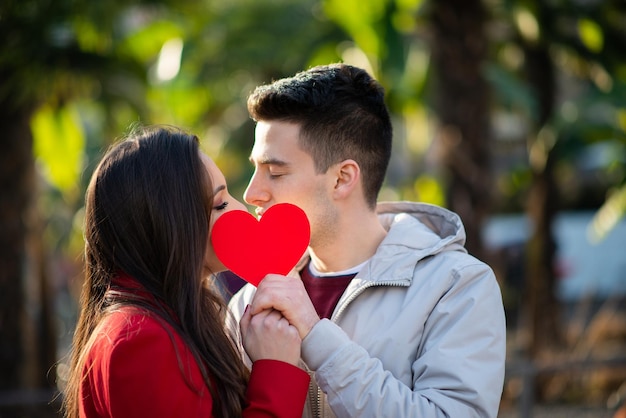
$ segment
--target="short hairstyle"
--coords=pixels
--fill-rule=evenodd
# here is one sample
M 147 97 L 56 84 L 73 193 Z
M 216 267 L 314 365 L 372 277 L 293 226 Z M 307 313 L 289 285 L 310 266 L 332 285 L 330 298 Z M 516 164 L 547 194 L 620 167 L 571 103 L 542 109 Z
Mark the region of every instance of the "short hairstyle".
M 318 173 L 325 173 L 330 166 L 347 159 L 354 159 L 360 165 L 363 181 L 363 191 L 368 206 L 375 207 L 378 194 L 382 186 L 391 155 L 392 137 L 392 126 L 388 110 L 384 103 L 384 88 L 363 69 L 344 64 L 332 64 L 310 68 L 291 77 L 278 80 L 270 84 L 258 86 L 248 98 L 247 104 L 250 115 L 255 121 L 269 121 L 276 120 L 300 124 L 299 146 L 311 155 Z

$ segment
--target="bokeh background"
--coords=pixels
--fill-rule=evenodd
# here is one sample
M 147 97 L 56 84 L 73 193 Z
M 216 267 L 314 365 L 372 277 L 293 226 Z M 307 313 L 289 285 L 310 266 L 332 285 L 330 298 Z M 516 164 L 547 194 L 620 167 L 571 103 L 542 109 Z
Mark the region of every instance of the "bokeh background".
M 507 374 L 500 416 L 616 416 L 626 397 L 626 155 L 626 3 L 622 0 L 213 0 L 1 0 L 0 5 L 0 411 L 0 417 L 58 417 L 59 397 L 67 371 L 67 357 L 82 279 L 82 224 L 85 185 L 104 150 L 136 123 L 178 125 L 200 136 L 203 148 L 222 168 L 234 196 L 240 198 L 253 170 L 247 159 L 253 140 L 253 125 L 245 109 L 246 97 L 254 87 L 319 64 L 341 61 L 368 69 L 384 85 L 394 124 L 394 155 L 380 200 L 417 200 L 441 205 L 460 213 L 467 229 L 467 250 L 493 266 L 501 286 L 508 320 Z

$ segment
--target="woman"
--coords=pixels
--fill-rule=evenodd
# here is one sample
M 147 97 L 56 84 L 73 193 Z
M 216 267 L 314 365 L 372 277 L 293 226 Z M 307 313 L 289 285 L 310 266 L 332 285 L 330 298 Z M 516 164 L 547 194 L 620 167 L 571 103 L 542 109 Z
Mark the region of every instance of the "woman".
M 247 315 L 241 326 L 244 346 L 254 362 L 250 373 L 243 364 L 235 343 L 223 328 L 227 310 L 223 298 L 209 285 L 208 276 L 225 268 L 215 256 L 208 233 L 216 219 L 228 210 L 245 208 L 228 193 L 224 177 L 212 160 L 199 151 L 198 138 L 175 129 L 161 127 L 138 130 L 110 149 L 94 172 L 86 194 L 85 236 L 86 276 L 81 298 L 81 310 L 73 343 L 71 372 L 65 392 L 64 406 L 67 417 L 212 417 L 301 416 L 309 380 L 308 374 L 296 366 L 300 356 L 300 341 L 297 331 L 276 311 L 267 311 L 257 318 Z

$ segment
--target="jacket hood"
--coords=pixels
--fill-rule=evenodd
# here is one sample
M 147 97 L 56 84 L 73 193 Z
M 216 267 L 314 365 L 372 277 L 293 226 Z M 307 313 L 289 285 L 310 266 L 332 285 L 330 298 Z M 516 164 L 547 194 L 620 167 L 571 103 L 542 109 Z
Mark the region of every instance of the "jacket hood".
M 416 264 L 423 259 L 442 252 L 454 251 L 467 252 L 464 247 L 465 241 L 465 231 L 459 216 L 448 210 L 431 204 L 408 202 L 382 202 L 377 205 L 377 213 L 382 224 L 389 232 L 378 248 L 374 257 L 356 277 L 366 282 L 368 281 L 409 284 L 412 279 Z
M 404 201 L 397 202 L 379 202 L 376 209 L 381 223 L 388 232 L 378 248 L 374 257 L 377 262 L 368 262 L 355 279 L 367 281 L 410 282 L 415 266 L 420 260 L 438 253 L 449 251 L 456 251 L 467 252 L 464 246 L 466 237 L 464 227 L 459 216 L 453 212 L 438 206 L 429 204 Z M 308 250 L 291 273 L 301 270 L 309 261 Z
M 425 250 L 430 251 L 430 255 L 440 252 L 450 246 L 457 246 L 464 247 L 466 237 L 464 227 L 460 218 L 457 214 L 441 207 L 425 203 L 405 202 L 382 202 L 377 205 L 376 211 L 382 224 L 389 233 L 383 244 L 390 244 L 397 243 L 411 247 L 418 250 Z

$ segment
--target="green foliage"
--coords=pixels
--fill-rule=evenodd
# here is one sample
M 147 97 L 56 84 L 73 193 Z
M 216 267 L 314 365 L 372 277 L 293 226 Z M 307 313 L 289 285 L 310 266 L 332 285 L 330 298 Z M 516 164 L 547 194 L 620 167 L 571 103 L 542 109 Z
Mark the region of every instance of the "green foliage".
M 511 144 L 517 142 L 528 149 L 502 172 L 498 192 L 510 201 L 522 202 L 531 182 L 519 180 L 530 178 L 522 172 L 529 170 L 528 155 L 537 132 L 553 132 L 555 145 L 550 149 L 551 157 L 559 168 L 556 181 L 567 196 L 576 196 L 577 202 L 564 200 L 563 204 L 586 207 L 597 207 L 599 203 L 595 200 L 585 201 L 585 196 L 596 196 L 585 191 L 584 187 L 611 188 L 624 182 L 624 178 L 614 174 L 609 174 L 611 159 L 599 160 L 592 173 L 584 169 L 595 144 L 609 144 L 614 141 L 625 142 L 625 129 L 619 118 L 626 107 L 626 70 L 622 51 L 626 50 L 626 35 L 623 24 L 626 19 L 626 11 L 614 2 L 594 2 L 574 5 L 571 1 L 547 2 L 531 0 L 506 0 L 492 9 L 494 22 L 499 29 L 492 41 L 493 59 L 484 67 L 495 96 L 494 107 L 508 116 L 509 121 L 525 121 L 509 124 L 507 131 L 519 136 L 501 138 Z M 538 97 L 542 92 L 533 91 L 527 83 L 527 56 L 536 46 L 547 47 L 552 65 L 556 70 L 554 75 L 547 74 L 543 77 L 553 77 L 557 87 L 553 115 L 544 126 L 537 126 L 539 119 Z
M 148 22 L 146 25 L 131 29 L 130 33 L 120 42 L 119 49 L 120 55 L 125 56 L 132 57 L 148 67 L 155 59 L 164 43 L 171 39 L 184 37 L 184 30 L 172 20 L 168 20 L 164 15 L 164 18 Z
M 232 189 L 242 191 L 249 169 L 247 161 L 252 125 L 245 109 L 245 97 L 255 86 L 306 68 L 316 58 L 324 62 L 336 61 L 341 57 L 333 49 L 345 36 L 338 28 L 323 17 L 316 1 L 280 0 L 259 3 L 255 1 L 207 2 L 158 0 L 94 2 L 78 0 L 25 0 L 20 2 L 8 0 L 0 4 L 0 35 L 5 45 L 0 52 L 0 104 L 33 110 L 31 124 L 34 141 L 34 151 L 42 175 L 48 183 L 46 206 L 56 209 L 45 213 L 46 218 L 52 219 L 56 237 L 65 236 L 76 226 L 73 215 L 80 207 L 86 181 L 103 150 L 133 123 L 158 123 L 179 125 L 198 134 L 227 174 L 233 176 Z M 178 69 L 166 48 L 174 41 L 179 42 Z M 163 78 L 159 72 L 159 64 L 170 64 L 170 77 Z
M 383 34 L 385 11 L 389 1 L 369 0 L 325 0 L 323 3 L 325 12 L 328 17 L 339 23 L 354 40 L 357 45 L 374 61 L 384 54 L 383 45 L 384 38 Z
M 176 124 L 198 133 L 239 194 L 244 190 L 251 169 L 246 162 L 254 131 L 245 108 L 245 97 L 256 86 L 312 66 L 342 60 L 369 68 L 385 87 L 396 128 L 396 148 L 404 170 L 387 184 L 399 198 L 417 198 L 417 189 L 431 201 L 440 201 L 432 172 L 423 162 L 423 156 L 431 147 L 429 82 L 432 71 L 428 46 L 428 23 L 422 13 L 430 4 L 423 0 L 294 0 L 206 2 L 162 0 L 93 2 L 82 0 L 7 0 L 0 5 L 0 36 L 5 44 L 0 53 L 0 101 L 38 109 L 31 120 L 37 158 L 49 183 L 67 197 L 80 195 L 94 163 L 107 144 L 120 136 L 132 122 Z M 620 52 L 624 50 L 623 11 L 606 2 L 576 8 L 569 2 L 506 1 L 490 3 L 493 17 L 492 55 L 483 68 L 493 90 L 493 111 L 513 116 L 505 120 L 536 121 L 537 101 L 524 78 L 523 34 L 536 22 L 538 42 L 550 44 L 552 58 L 559 68 L 559 81 L 568 86 L 549 129 L 557 133 L 558 150 L 564 165 L 573 165 L 589 144 L 610 139 L 624 141 L 626 66 Z M 528 180 L 522 159 L 507 168 L 500 193 L 521 203 Z M 160 78 L 157 69 L 161 61 L 178 67 L 171 78 Z M 181 43 L 178 56 L 166 55 L 166 44 Z
M 495 96 L 499 105 L 511 112 L 517 112 L 535 118 L 538 110 L 536 101 L 526 82 L 521 79 L 519 75 L 503 66 L 495 63 L 490 63 L 485 65 L 485 77 L 489 80 Z
M 423 202 L 441 206 L 445 206 L 445 193 L 441 184 L 438 180 L 431 176 L 427 175 L 422 175 L 417 178 L 414 183 L 414 188 L 416 192 L 417 198 L 416 200 Z
M 51 184 L 57 188 L 68 198 L 74 199 L 78 190 L 78 180 L 83 167 L 83 154 L 85 147 L 85 138 L 79 122 L 77 109 L 72 105 L 55 109 L 47 105 L 38 110 L 32 118 L 31 125 L 34 143 L 34 154 L 41 164 L 45 176 Z
M 588 19 L 580 19 L 578 23 L 578 30 L 580 38 L 583 44 L 593 53 L 597 53 L 601 51 L 603 47 L 603 35 L 602 30 L 598 23 Z

